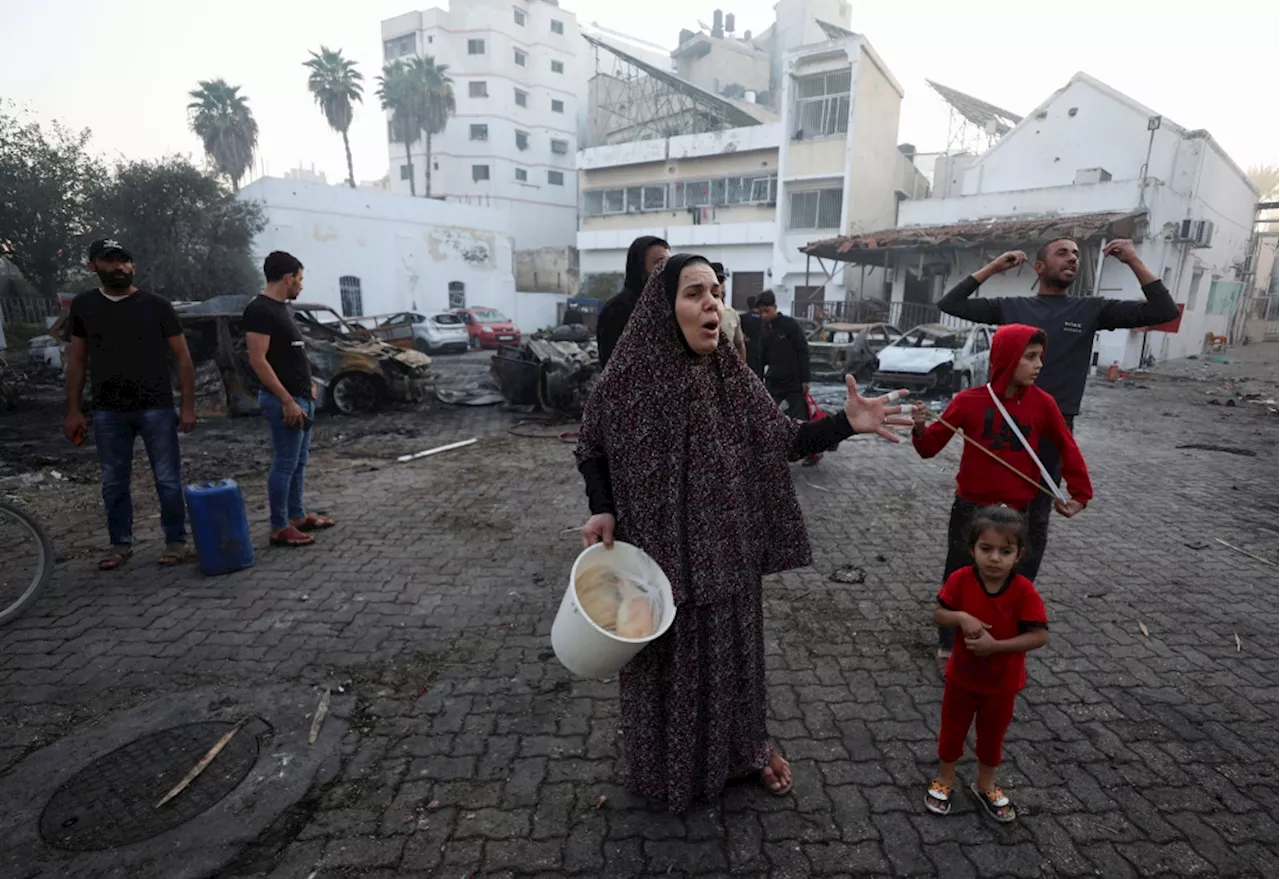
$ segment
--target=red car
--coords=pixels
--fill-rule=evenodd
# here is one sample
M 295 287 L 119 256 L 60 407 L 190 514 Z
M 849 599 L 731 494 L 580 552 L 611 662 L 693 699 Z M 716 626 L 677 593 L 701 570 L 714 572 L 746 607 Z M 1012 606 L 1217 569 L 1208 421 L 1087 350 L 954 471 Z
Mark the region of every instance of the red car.
M 469 338 L 470 347 L 474 349 L 485 349 L 519 345 L 521 341 L 521 334 L 512 321 L 496 309 L 485 307 L 463 308 L 453 312 L 460 317 L 466 326 Z

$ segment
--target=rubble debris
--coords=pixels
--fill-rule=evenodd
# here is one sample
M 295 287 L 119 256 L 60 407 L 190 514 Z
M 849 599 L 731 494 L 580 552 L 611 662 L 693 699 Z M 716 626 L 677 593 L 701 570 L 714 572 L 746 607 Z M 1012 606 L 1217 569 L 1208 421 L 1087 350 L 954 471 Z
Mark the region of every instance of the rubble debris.
M 327 687 L 323 692 L 319 702 L 309 731 L 308 738 L 309 744 L 315 744 L 318 738 L 321 727 L 327 715 L 330 701 L 330 691 Z
M 1174 447 L 1180 450 L 1195 450 L 1212 451 L 1247 457 L 1257 457 L 1257 452 L 1253 450 L 1237 447 L 1226 446 L 1210 444 L 1191 443 L 1193 444 L 1185 444 Z
M 499 349 L 492 359 L 492 372 L 507 403 L 513 406 L 536 406 L 545 412 L 577 417 L 581 414 L 600 369 L 597 343 L 584 326 L 559 327 L 549 334 L 538 334 L 522 343 L 518 349 L 508 348 Z
M 436 397 L 439 401 L 451 405 L 480 406 L 495 405 L 503 402 L 504 398 L 496 383 L 489 381 L 483 381 L 476 384 L 463 387 L 437 388 Z
M 1144 637 L 1150 637 L 1150 633 L 1148 628 L 1143 621 L 1139 621 L 1138 625 L 1141 632 Z
M 1220 538 L 1215 538 L 1216 542 L 1226 547 L 1262 563 L 1275 567 L 1280 567 L 1276 562 L 1261 557 L 1234 545 Z
M 864 570 L 858 567 L 852 566 L 846 566 L 836 569 L 829 578 L 834 582 L 853 585 L 863 584 L 867 578 Z

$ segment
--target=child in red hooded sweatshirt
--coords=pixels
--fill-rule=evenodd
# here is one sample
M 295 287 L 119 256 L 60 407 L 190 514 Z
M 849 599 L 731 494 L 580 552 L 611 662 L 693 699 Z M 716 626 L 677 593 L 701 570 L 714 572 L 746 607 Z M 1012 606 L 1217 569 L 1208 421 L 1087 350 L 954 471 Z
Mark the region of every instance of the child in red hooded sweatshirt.
M 1037 449 L 1043 436 L 1055 444 L 1062 458 L 1062 469 L 1070 501 L 1055 501 L 1056 511 L 1069 518 L 1079 513 L 1092 498 L 1092 487 L 1085 462 L 1053 397 L 1034 385 L 1043 363 L 1046 339 L 1044 332 L 1029 325 L 1011 324 L 997 329 L 991 346 L 990 384 L 966 390 L 954 396 L 939 421 L 927 426 L 924 404 L 915 405 L 912 443 L 923 459 L 935 456 L 946 446 L 954 432 L 941 421 L 958 429 L 1030 479 L 1026 481 L 966 441 L 963 446 L 956 493 L 950 517 L 944 584 L 956 571 L 973 564 L 967 535 L 974 515 L 980 508 L 1003 505 L 1025 513 L 1035 495 L 1042 475 L 1027 448 Z M 954 628 L 939 628 L 938 670 L 944 671 L 954 643 Z M 1027 445 L 1020 440 L 1004 413 L 1015 422 Z

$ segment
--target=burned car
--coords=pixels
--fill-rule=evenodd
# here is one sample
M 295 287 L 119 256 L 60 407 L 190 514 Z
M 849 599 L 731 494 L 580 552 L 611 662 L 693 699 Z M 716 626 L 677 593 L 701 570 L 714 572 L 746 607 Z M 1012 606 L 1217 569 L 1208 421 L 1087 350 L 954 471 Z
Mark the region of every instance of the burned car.
M 563 325 L 549 332 L 538 333 L 527 339 L 518 348 L 500 347 L 491 360 L 491 372 L 506 402 L 513 406 L 536 408 L 549 413 L 567 417 L 580 417 L 600 369 L 597 343 L 590 330 L 582 325 Z
M 876 355 L 903 335 L 901 331 L 888 323 L 842 323 L 835 322 L 822 325 L 808 337 L 811 376 L 815 382 L 842 382 L 845 376 L 852 375 L 860 382 L 868 382 L 873 378 Z
M 348 415 L 370 412 L 385 402 L 419 402 L 431 393 L 430 358 L 418 351 L 402 349 L 376 339 L 371 333 L 347 322 L 327 305 L 311 303 L 292 303 L 295 319 L 305 340 L 309 363 L 320 392 L 317 403 Z M 199 374 L 209 371 L 207 364 L 215 364 L 224 390 L 228 414 L 256 414 L 259 382 L 250 367 L 241 319 L 250 296 L 224 296 L 197 303 L 174 303 Z
M 949 395 L 973 386 L 983 384 L 988 380 L 990 352 L 990 332 L 983 325 L 959 328 L 938 324 L 926 324 L 911 329 L 895 342 L 882 350 L 877 358 L 873 382 L 876 387 L 903 388 L 926 395 Z

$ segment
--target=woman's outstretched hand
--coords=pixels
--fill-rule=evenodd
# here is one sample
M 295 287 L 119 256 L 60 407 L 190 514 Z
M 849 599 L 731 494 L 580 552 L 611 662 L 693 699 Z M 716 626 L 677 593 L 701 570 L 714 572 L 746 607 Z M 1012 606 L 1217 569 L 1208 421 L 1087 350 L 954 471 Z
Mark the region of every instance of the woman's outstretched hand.
M 584 549 L 589 547 L 598 542 L 603 542 L 606 548 L 612 548 L 614 540 L 614 531 L 616 527 L 615 515 L 604 513 L 592 516 L 583 527 L 583 541 Z
M 900 437 L 888 430 L 888 426 L 900 426 L 911 427 L 913 423 L 911 417 L 892 417 L 901 415 L 904 407 L 900 405 L 891 405 L 893 401 L 908 396 L 909 391 L 903 390 L 892 391 L 882 396 L 871 398 L 860 396 L 855 379 L 851 376 L 845 376 L 848 395 L 844 410 L 851 427 L 855 433 L 874 433 L 895 443 L 900 442 Z

